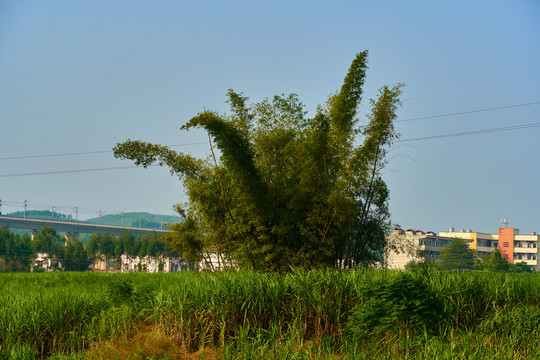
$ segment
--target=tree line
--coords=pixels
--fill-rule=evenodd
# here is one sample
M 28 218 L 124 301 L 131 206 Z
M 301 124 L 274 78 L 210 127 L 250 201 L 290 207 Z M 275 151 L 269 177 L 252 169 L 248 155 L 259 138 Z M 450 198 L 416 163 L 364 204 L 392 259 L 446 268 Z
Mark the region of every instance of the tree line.
M 30 271 L 38 254 L 46 254 L 51 258 L 55 259 L 55 267 L 59 268 L 58 264 L 62 264 L 62 269 L 69 271 L 85 271 L 89 269 L 89 265 L 96 259 L 101 258 L 114 261 L 120 267 L 120 257 L 123 255 L 144 257 L 149 256 L 155 257 L 164 256 L 178 256 L 177 252 L 159 235 L 154 233 L 135 237 L 127 231 L 119 235 L 109 234 L 92 234 L 87 242 L 76 238 L 71 238 L 67 240 L 50 227 L 45 227 L 31 238 L 27 233 L 21 235 L 0 226 L 0 272 L 23 271 Z
M 48 210 L 28 210 L 26 211 L 18 211 L 7 214 L 7 216 L 20 217 L 25 217 L 41 219 L 50 219 L 68 221 L 76 221 L 71 214 L 65 214 L 60 212 L 56 212 Z

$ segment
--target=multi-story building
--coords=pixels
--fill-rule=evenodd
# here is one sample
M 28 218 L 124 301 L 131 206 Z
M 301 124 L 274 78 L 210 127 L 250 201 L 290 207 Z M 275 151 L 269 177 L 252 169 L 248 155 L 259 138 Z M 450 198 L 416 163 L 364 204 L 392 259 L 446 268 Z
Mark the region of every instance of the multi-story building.
M 237 265 L 235 261 L 231 260 L 223 254 L 217 251 L 216 247 L 211 246 L 204 252 L 202 258 L 198 264 L 198 268 L 200 272 L 205 271 L 221 271 L 229 269 L 238 269 Z
M 147 256 L 143 257 L 135 256 L 131 256 L 123 254 L 120 258 L 107 258 L 104 256 L 100 256 L 96 257 L 90 267 L 91 270 L 97 272 L 130 272 L 137 271 L 154 273 L 157 272 L 172 272 L 189 270 L 189 264 L 185 261 L 179 258 L 162 256 L 157 257 Z
M 523 262 L 535 270 L 540 270 L 539 259 L 540 236 L 533 232 L 527 235 L 520 235 L 518 229 L 508 228 L 500 228 L 498 234 L 481 233 L 463 229 L 456 231 L 452 228 L 437 235 L 433 232 L 425 232 L 411 229 L 405 230 L 397 228 L 387 238 L 387 246 L 385 260 L 388 268 L 395 269 L 403 269 L 406 264 L 412 260 L 420 261 L 426 259 L 431 259 L 438 263 L 441 249 L 450 243 L 452 238 L 464 239 L 475 252 L 478 257 L 488 256 L 497 248 L 503 257 L 511 263 Z
M 162 256 L 158 257 L 147 256 L 143 257 L 135 256 L 136 257 L 125 255 L 121 255 L 121 272 L 129 272 L 138 271 L 154 273 L 159 272 L 174 272 L 186 270 L 189 270 L 189 265 L 186 261 L 176 258 L 166 257 Z
M 533 232 L 527 235 L 519 234 L 519 229 L 509 228 L 499 228 L 498 234 L 491 234 L 475 232 L 471 230 L 464 230 L 456 231 L 451 227 L 448 232 L 440 232 L 438 235 L 453 238 L 458 238 L 470 240 L 470 247 L 477 252 L 478 257 L 486 256 L 490 254 L 497 248 L 501 253 L 502 257 L 512 263 L 523 262 L 536 270 L 540 270 L 539 262 L 538 262 L 540 242 L 540 236 Z
M 440 250 L 451 242 L 451 238 L 439 235 L 431 231 L 426 232 L 412 229 L 404 230 L 400 228 L 395 228 L 387 238 L 387 246 L 385 256 L 385 262 L 387 267 L 391 269 L 403 269 L 410 260 L 421 261 L 425 259 L 429 259 L 439 263 Z
M 52 255 L 48 253 L 37 253 L 34 259 L 33 258 L 33 263 L 31 269 L 32 272 L 37 271 L 53 271 L 62 269 L 62 264 L 60 259 L 56 255 Z

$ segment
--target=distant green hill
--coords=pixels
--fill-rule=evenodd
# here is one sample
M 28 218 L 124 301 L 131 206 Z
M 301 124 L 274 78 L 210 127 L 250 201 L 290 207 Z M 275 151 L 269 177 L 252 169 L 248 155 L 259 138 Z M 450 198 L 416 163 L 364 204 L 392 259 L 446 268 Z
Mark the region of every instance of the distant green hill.
M 180 222 L 181 220 L 180 216 L 154 214 L 143 212 L 133 212 L 129 213 L 110 215 L 104 215 L 97 218 L 93 218 L 83 221 L 91 223 L 117 226 L 138 227 L 154 229 L 167 229 L 167 224 Z

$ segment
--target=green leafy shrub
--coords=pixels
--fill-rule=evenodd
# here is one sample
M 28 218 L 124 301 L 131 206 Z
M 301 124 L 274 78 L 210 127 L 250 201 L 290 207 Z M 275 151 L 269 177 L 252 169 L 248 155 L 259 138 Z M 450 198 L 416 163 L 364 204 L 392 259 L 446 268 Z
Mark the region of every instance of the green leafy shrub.
M 385 282 L 381 281 L 362 286 L 359 295 L 360 303 L 353 308 L 344 330 L 345 337 L 353 341 L 359 341 L 371 336 L 381 336 L 387 333 L 395 333 L 405 329 L 413 331 L 423 329 L 430 331 L 442 319 L 444 314 L 442 302 L 428 286 L 422 277 L 416 277 L 409 273 L 400 273 L 399 275 Z
M 429 259 L 425 259 L 421 261 L 413 260 L 409 261 L 405 266 L 405 270 L 415 272 L 426 273 L 437 269 L 437 265 L 433 260 Z
M 134 292 L 134 288 L 131 281 L 126 279 L 120 278 L 113 278 L 107 285 L 106 293 L 109 299 L 114 305 L 118 305 L 132 302 Z

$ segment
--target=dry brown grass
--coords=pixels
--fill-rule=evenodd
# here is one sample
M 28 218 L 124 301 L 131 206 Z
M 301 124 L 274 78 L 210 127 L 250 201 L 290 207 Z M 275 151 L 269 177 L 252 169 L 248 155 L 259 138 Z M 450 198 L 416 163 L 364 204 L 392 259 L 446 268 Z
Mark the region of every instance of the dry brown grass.
M 192 360 L 200 359 L 215 360 L 220 359 L 219 354 L 212 349 L 201 349 L 195 352 L 190 352 L 180 343 L 175 341 L 175 337 L 168 334 L 158 325 L 153 325 L 139 324 L 133 332 L 129 335 L 121 338 L 93 344 L 89 350 L 84 353 L 84 358 L 93 359 L 121 360 L 126 359 L 134 360 L 153 359 L 169 359 Z

